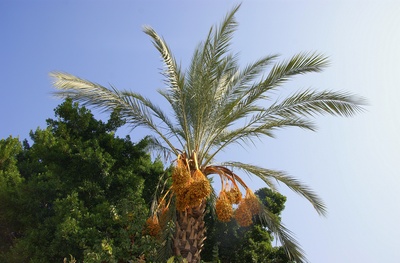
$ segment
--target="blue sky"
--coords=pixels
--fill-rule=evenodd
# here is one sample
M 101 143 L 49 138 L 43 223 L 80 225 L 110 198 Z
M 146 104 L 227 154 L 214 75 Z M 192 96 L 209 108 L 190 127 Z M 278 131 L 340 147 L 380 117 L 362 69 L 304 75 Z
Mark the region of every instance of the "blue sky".
M 265 139 L 256 148 L 227 150 L 220 158 L 237 159 L 275 169 L 284 170 L 311 186 L 326 202 L 329 213 L 326 218 L 319 217 L 305 200 L 282 187 L 282 192 L 289 197 L 282 220 L 295 234 L 307 254 L 309 260 L 315 263 L 396 262 L 400 231 L 399 190 L 400 124 L 398 103 L 400 83 L 398 62 L 400 58 L 400 1 L 245 1 L 237 15 L 239 27 L 234 40 L 233 51 L 239 52 L 243 65 L 267 54 L 280 53 L 283 59 L 302 51 L 318 51 L 330 57 L 331 66 L 322 73 L 302 76 L 288 83 L 278 95 L 291 93 L 299 89 L 311 88 L 348 91 L 366 97 L 370 103 L 365 112 L 352 118 L 320 117 L 315 119 L 320 129 L 315 133 L 294 129 L 279 131 L 276 139 Z M 187 66 L 195 45 L 205 37 L 211 25 L 218 23 L 238 1 L 22 1 L 0 0 L 0 7 L 0 138 L 17 135 L 21 139 L 28 138 L 30 129 L 45 128 L 45 119 L 53 117 L 53 110 L 61 101 L 51 97 L 52 87 L 48 72 L 63 71 L 106 85 L 111 84 L 118 88 L 138 91 L 162 104 L 162 100 L 155 91 L 163 86 L 160 70 L 162 65 L 157 52 L 141 29 L 143 25 L 151 25 L 168 42 L 178 61 Z M 146 134 L 143 130 L 134 130 L 131 134 L 132 140 L 138 140 Z M 255 190 L 263 186 L 259 180 L 251 179 L 249 185 Z M 123 136 L 129 131 L 123 128 L 119 134 Z

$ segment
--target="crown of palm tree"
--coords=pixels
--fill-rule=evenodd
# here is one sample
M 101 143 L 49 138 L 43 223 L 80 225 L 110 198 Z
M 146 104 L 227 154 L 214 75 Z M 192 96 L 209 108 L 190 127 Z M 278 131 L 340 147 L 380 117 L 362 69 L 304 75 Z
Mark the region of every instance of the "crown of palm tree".
M 364 100 L 345 92 L 311 90 L 307 89 L 293 94 L 282 100 L 273 100 L 270 91 L 279 89 L 283 84 L 297 75 L 313 72 L 320 72 L 329 64 L 326 57 L 317 53 L 300 53 L 286 60 L 278 61 L 279 55 L 268 55 L 244 67 L 239 66 L 237 55 L 229 52 L 233 34 L 238 26 L 234 16 L 239 5 L 226 15 L 219 27 L 212 27 L 204 42 L 200 43 L 195 50 L 189 66 L 185 71 L 178 65 L 167 44 L 151 27 L 144 27 L 144 32 L 151 37 L 153 44 L 159 52 L 165 65 L 163 73 L 167 87 L 159 92 L 168 102 L 172 109 L 172 115 L 168 114 L 150 100 L 135 92 L 106 87 L 65 73 L 58 72 L 50 73 L 54 80 L 54 85 L 58 90 L 55 95 L 64 98 L 69 97 L 84 104 L 100 108 L 107 111 L 119 110 L 121 115 L 131 127 L 144 126 L 152 132 L 152 145 L 156 148 L 172 154 L 185 162 L 189 170 L 200 170 L 204 175 L 219 174 L 223 183 L 230 182 L 232 188 L 239 189 L 238 184 L 248 191 L 247 186 L 232 168 L 260 177 L 270 188 L 276 190 L 275 181 L 281 182 L 297 193 L 306 198 L 320 215 L 325 215 L 326 209 L 321 199 L 308 187 L 296 179 L 283 172 L 270 170 L 257 166 L 234 161 L 217 164 L 212 162 L 219 152 L 231 145 L 247 143 L 264 136 L 273 137 L 273 132 L 278 129 L 293 126 L 314 131 L 315 125 L 309 117 L 320 114 L 327 114 L 350 117 L 361 110 Z M 261 214 L 266 224 L 278 237 L 290 256 L 299 263 L 306 260 L 303 252 L 291 234 L 273 214 L 263 208 Z

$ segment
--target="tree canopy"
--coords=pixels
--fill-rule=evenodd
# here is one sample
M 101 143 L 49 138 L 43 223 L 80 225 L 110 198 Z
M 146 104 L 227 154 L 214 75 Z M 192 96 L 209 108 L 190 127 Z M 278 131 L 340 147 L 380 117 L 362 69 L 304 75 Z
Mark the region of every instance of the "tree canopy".
M 155 246 L 148 236 L 142 235 L 143 227 L 149 211 L 148 201 L 152 198 L 143 192 L 144 187 L 152 188 L 163 170 L 163 164 L 159 161 L 153 162 L 146 150 L 147 143 L 145 139 L 136 144 L 132 143 L 129 137 L 123 139 L 115 136 L 115 130 L 123 123 L 115 111 L 107 123 L 95 119 L 87 109 L 68 100 L 55 109 L 56 119 L 47 119 L 47 128 L 31 132 L 32 146 L 26 140 L 22 145 L 17 138 L 9 138 L 0 141 L 0 262 L 60 262 L 71 255 L 81 262 L 119 262 L 137 258 L 146 253 L 151 253 Z

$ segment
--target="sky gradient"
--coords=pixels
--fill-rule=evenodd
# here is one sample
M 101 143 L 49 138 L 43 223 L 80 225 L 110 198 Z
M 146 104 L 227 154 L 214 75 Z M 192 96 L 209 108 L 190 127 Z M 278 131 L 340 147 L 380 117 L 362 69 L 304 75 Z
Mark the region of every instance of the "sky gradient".
M 312 263 L 397 262 L 400 231 L 399 190 L 400 124 L 398 100 L 400 87 L 400 49 L 400 1 L 245 1 L 237 15 L 239 27 L 234 39 L 232 51 L 240 53 L 240 61 L 245 65 L 267 54 L 281 54 L 283 59 L 300 52 L 320 52 L 330 57 L 331 66 L 321 73 L 301 76 L 286 84 L 276 95 L 281 97 L 301 89 L 311 88 L 346 91 L 365 97 L 369 103 L 364 112 L 352 118 L 340 118 L 328 116 L 315 118 L 319 128 L 316 133 L 295 129 L 277 131 L 275 139 L 266 138 L 256 147 L 233 149 L 222 154 L 217 160 L 238 160 L 284 171 L 299 178 L 315 190 L 327 204 L 328 216 L 322 219 L 305 200 L 283 187 L 282 191 L 288 198 L 282 218 L 285 225 L 293 232 Z M 54 116 L 53 109 L 62 102 L 51 96 L 52 89 L 49 71 L 67 72 L 107 86 L 111 84 L 120 89 L 133 89 L 161 104 L 165 103 L 156 90 L 164 87 L 160 70 L 162 66 L 158 53 L 142 30 L 142 25 L 150 25 L 167 40 L 178 62 L 186 66 L 196 45 L 205 38 L 211 25 L 217 24 L 238 1 L 22 1 L 0 0 L 0 138 L 17 135 L 22 140 L 29 137 L 29 131 L 46 125 L 45 120 Z M 141 129 L 130 132 L 133 141 L 140 140 L 147 133 Z M 255 190 L 264 186 L 260 181 L 251 178 L 249 185 Z M 130 129 L 120 129 L 119 136 L 125 136 Z

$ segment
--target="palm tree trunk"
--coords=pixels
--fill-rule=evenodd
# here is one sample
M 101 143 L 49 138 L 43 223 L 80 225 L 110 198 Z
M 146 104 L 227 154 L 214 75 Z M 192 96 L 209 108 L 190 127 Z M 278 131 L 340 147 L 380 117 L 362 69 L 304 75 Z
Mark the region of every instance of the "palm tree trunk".
M 175 233 L 173 245 L 174 254 L 177 256 L 182 256 L 182 258 L 187 260 L 187 262 L 192 263 L 200 263 L 200 253 L 202 249 L 204 240 L 206 239 L 205 234 L 205 226 L 204 217 L 205 213 L 206 201 L 203 201 L 198 207 L 185 209 L 187 210 L 183 212 L 177 212 L 176 228 Z

